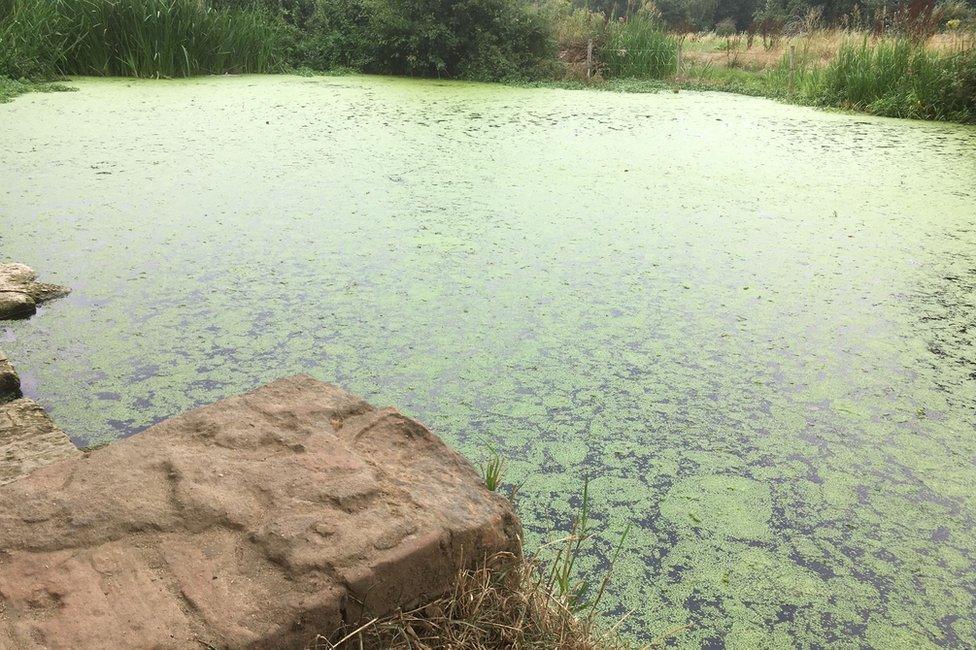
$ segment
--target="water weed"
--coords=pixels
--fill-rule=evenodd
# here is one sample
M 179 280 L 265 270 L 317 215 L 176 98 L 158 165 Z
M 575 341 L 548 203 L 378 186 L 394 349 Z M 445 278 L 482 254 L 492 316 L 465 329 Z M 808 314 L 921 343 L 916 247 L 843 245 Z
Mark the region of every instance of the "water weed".
M 26 80 L 17 80 L 6 77 L 0 76 L 0 103 L 6 102 L 21 94 L 32 92 L 49 92 L 70 91 L 74 89 L 59 83 L 39 83 Z
M 489 456 L 487 460 L 483 462 L 480 468 L 485 485 L 490 491 L 494 492 L 498 490 L 505 472 L 506 465 L 502 456 L 493 448 L 489 447 Z

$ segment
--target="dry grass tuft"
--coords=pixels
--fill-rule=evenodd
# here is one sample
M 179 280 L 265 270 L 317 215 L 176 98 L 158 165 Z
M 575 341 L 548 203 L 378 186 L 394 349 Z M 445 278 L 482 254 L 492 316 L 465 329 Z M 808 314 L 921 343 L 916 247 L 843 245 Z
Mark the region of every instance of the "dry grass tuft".
M 429 604 L 340 630 L 330 640 L 320 636 L 314 647 L 318 650 L 388 649 L 431 650 L 435 649 L 470 650 L 534 649 L 545 650 L 633 650 L 637 647 L 617 635 L 617 626 L 606 628 L 600 625 L 591 609 L 582 612 L 575 607 L 572 593 L 563 595 L 547 576 L 537 558 L 525 559 L 506 553 L 487 558 L 476 570 L 461 571 L 453 592 Z M 658 646 L 659 642 L 643 647 Z

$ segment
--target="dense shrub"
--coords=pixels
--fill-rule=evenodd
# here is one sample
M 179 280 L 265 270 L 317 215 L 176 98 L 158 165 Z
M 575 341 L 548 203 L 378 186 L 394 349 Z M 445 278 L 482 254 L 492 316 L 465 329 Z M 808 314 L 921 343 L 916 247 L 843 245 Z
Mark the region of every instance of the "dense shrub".
M 591 40 L 598 47 L 603 44 L 607 37 L 609 27 L 607 18 L 604 14 L 584 8 L 575 7 L 569 0 L 551 0 L 543 5 L 544 14 L 553 27 L 558 48 L 563 51 L 584 51 Z
M 298 44 L 294 65 L 319 70 L 332 70 L 346 68 L 357 70 L 371 69 L 374 59 L 373 46 L 369 38 L 369 12 L 363 0 L 318 0 L 304 17 L 302 36 Z
M 409 75 L 495 79 L 531 75 L 553 57 L 553 43 L 549 24 L 532 8 L 519 0 L 320 0 L 307 24 L 307 32 L 300 47 L 303 64 L 320 69 L 339 66 L 374 72 Z
M 529 76 L 553 61 L 554 46 L 549 22 L 522 0 L 210 0 L 0 0 L 0 73 L 17 78 L 73 74 L 152 76 L 181 76 L 203 73 L 271 71 L 288 65 L 326 70 L 342 67 L 378 73 L 494 79 Z

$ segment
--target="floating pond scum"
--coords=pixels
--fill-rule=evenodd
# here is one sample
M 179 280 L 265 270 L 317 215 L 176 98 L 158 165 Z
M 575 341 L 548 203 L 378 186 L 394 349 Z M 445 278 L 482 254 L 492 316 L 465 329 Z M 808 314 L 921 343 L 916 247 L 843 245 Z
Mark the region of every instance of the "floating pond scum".
M 2 325 L 0 342 L 23 374 L 25 388 L 81 446 L 129 435 L 163 418 L 280 377 L 305 371 L 418 418 L 476 461 L 489 443 L 508 459 L 508 480 L 521 484 L 519 508 L 533 545 L 554 528 L 566 528 L 586 476 L 600 541 L 581 569 L 596 573 L 632 521 L 607 599 L 631 636 L 646 641 L 675 629 L 678 648 L 861 645 L 887 647 L 976 646 L 976 492 L 976 128 L 829 113 L 733 95 L 693 93 L 638 95 L 354 77 L 277 77 L 211 78 L 177 82 L 77 80 L 78 93 L 25 96 L 0 107 L 0 251 L 74 291 L 30 321 Z

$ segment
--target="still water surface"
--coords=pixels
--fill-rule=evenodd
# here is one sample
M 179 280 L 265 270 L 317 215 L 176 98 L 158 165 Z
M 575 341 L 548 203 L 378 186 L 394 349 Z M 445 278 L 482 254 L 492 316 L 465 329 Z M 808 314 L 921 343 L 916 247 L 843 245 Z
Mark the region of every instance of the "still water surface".
M 976 637 L 976 128 L 834 114 L 731 95 L 695 93 L 636 95 L 352 77 L 276 77 L 209 78 L 185 82 L 77 81 L 79 93 L 24 96 L 0 108 L 0 257 L 24 262 L 75 291 L 30 321 L 2 324 L 0 344 L 23 372 L 27 389 L 80 445 L 126 436 L 166 417 L 288 374 L 307 372 L 417 417 L 475 460 L 492 443 L 506 456 L 532 543 L 568 523 L 587 476 L 600 538 L 584 569 L 599 567 L 626 524 L 634 523 L 615 571 L 609 605 L 632 635 L 646 640 L 683 626 L 673 645 L 744 648 L 793 646 L 974 647 Z

